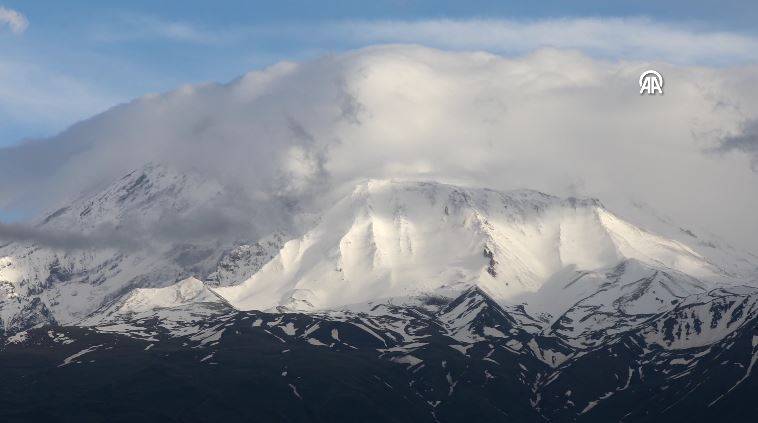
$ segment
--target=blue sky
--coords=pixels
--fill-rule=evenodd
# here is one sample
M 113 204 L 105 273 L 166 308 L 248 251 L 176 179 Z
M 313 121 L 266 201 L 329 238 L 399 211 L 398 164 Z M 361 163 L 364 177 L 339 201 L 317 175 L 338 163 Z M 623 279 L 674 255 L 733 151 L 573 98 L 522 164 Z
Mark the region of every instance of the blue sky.
M 644 19 L 696 33 L 726 32 L 753 39 L 758 7 L 748 7 L 749 1 L 692 2 L 688 1 L 634 1 L 622 2 L 588 1 L 509 2 L 489 1 L 446 2 L 432 1 L 295 1 L 271 2 L 237 1 L 214 2 L 200 1 L 82 1 L 0 0 L 0 7 L 20 13 L 28 23 L 25 29 L 16 32 L 8 25 L 0 25 L 0 146 L 14 145 L 24 139 L 51 136 L 78 120 L 145 93 L 165 91 L 183 84 L 210 81 L 227 81 L 249 70 L 263 67 L 281 60 L 301 60 L 327 53 L 384 42 L 416 42 L 447 48 L 495 50 L 504 54 L 524 52 L 511 38 L 501 42 L 496 36 L 488 41 L 486 33 L 476 34 L 475 20 L 533 23 L 548 20 L 590 18 L 602 20 L 623 18 Z M 464 24 L 469 40 L 455 45 L 455 36 L 445 29 L 417 26 L 441 21 Z M 707 50 L 696 57 L 686 57 L 679 61 L 701 62 L 709 57 Z M 630 52 L 604 50 L 599 53 L 622 58 Z M 714 63 L 747 59 L 738 57 L 714 58 Z M 398 30 L 390 22 L 406 25 Z M 559 47 L 573 47 L 568 36 L 567 44 Z M 580 41 L 576 48 L 587 49 Z M 551 45 L 549 38 L 541 44 Z M 525 49 L 535 46 L 526 42 Z

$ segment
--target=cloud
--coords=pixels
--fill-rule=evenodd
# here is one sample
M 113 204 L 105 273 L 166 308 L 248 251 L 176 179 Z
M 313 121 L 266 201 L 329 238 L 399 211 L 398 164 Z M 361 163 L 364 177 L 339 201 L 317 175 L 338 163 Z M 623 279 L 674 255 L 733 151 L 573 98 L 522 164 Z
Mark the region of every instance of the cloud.
M 720 144 L 712 151 L 722 153 L 734 151 L 745 153 L 751 157 L 751 166 L 754 171 L 758 173 L 758 119 L 751 119 L 742 123 L 738 133 L 725 136 L 720 140 Z
M 103 42 L 118 42 L 148 40 L 163 40 L 175 42 L 198 44 L 216 44 L 240 39 L 240 28 L 235 29 L 229 28 L 222 29 L 206 27 L 189 22 L 163 19 L 155 16 L 134 14 L 121 14 L 106 26 L 100 25 L 94 29 L 94 35 L 97 40 Z
M 0 27 L 7 25 L 13 33 L 20 34 L 24 32 L 27 28 L 29 23 L 26 17 L 22 14 L 12 9 L 6 8 L 0 5 Z
M 758 41 L 755 37 L 731 32 L 707 30 L 658 22 L 645 18 L 562 18 L 537 20 L 481 19 L 456 20 L 446 19 L 407 21 L 357 21 L 337 23 L 327 29 L 332 35 L 352 40 L 358 44 L 373 43 L 417 43 L 438 48 L 462 50 L 482 50 L 520 55 L 544 47 L 579 50 L 597 57 L 628 59 L 661 60 L 671 63 L 715 63 L 754 62 L 758 60 Z
M 722 133 L 738 133 L 745 118 L 758 119 L 758 67 L 710 68 L 656 63 L 654 67 L 666 77 L 665 96 L 639 96 L 638 76 L 652 65 L 646 61 L 601 60 L 575 51 L 544 49 L 526 55 L 502 56 L 479 52 L 450 52 L 415 46 L 394 45 L 360 49 L 300 63 L 284 63 L 248 74 L 228 84 L 186 86 L 166 94 L 146 96 L 78 124 L 56 137 L 0 151 L 0 207 L 51 207 L 99 188 L 148 162 L 158 162 L 183 171 L 194 171 L 245 194 L 247 207 L 232 205 L 220 207 L 234 216 L 268 208 L 275 215 L 279 203 L 308 212 L 328 206 L 335 197 L 364 178 L 395 178 L 433 180 L 499 189 L 532 188 L 559 195 L 584 195 L 601 198 L 606 205 L 626 198 L 654 205 L 661 213 L 673 216 L 683 225 L 709 228 L 739 245 L 757 249 L 758 224 L 751 211 L 758 208 L 758 183 L 746 162 L 735 155 L 717 157 L 702 152 L 722 145 Z
M 751 34 L 709 29 L 700 25 L 664 22 L 643 17 L 633 18 L 561 18 L 530 20 L 522 19 L 430 19 L 408 20 L 341 20 L 312 23 L 296 23 L 278 22 L 274 24 L 211 26 L 190 22 L 168 20 L 148 15 L 122 15 L 105 26 L 100 26 L 96 31 L 96 38 L 102 41 L 156 40 L 200 44 L 227 44 L 241 46 L 274 44 L 279 45 L 295 45 L 302 51 L 324 51 L 324 46 L 338 50 L 363 47 L 367 45 L 393 43 L 422 45 L 441 49 L 462 51 L 481 50 L 509 55 L 525 54 L 540 48 L 577 49 L 596 58 L 635 60 L 658 60 L 670 63 L 722 65 L 758 62 L 758 37 Z
M 0 221 L 0 247 L 11 242 L 28 243 L 63 250 L 80 250 L 106 248 L 131 251 L 148 249 L 157 251 L 163 248 L 187 242 L 209 241 L 218 242 L 225 240 L 249 240 L 239 234 L 254 236 L 259 229 L 254 226 L 249 218 L 253 211 L 245 204 L 229 205 L 224 198 L 216 198 L 212 205 L 202 205 L 184 213 L 164 214 L 157 221 L 131 214 L 123 215 L 117 223 L 112 222 L 99 224 L 92 228 L 75 230 L 66 229 L 56 224 L 49 226 L 44 223 L 35 225 L 27 223 L 4 223 Z M 241 212 L 250 213 L 245 216 Z
M 42 229 L 19 223 L 7 224 L 0 222 L 0 242 L 30 242 L 42 246 L 66 250 L 94 249 L 101 248 L 134 249 L 139 245 L 133 235 L 111 228 L 100 228 L 89 234 L 85 234 L 78 232 Z

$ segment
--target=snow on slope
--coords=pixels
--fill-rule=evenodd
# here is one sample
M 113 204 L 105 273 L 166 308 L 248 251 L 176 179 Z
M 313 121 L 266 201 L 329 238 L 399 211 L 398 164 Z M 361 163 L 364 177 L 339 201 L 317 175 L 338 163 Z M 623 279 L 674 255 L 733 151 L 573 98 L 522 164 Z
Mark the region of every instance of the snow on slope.
M 166 287 L 160 288 L 139 288 L 134 290 L 122 301 L 117 306 L 114 311 L 121 314 L 132 313 L 138 313 L 152 310 L 160 308 L 169 308 L 201 302 L 220 302 L 221 300 L 209 290 L 205 286 L 201 281 L 193 277 L 191 277 Z
M 648 344 L 655 344 L 668 349 L 682 349 L 699 347 L 711 344 L 723 338 L 758 317 L 758 291 L 755 287 L 741 286 L 725 287 L 708 292 L 688 297 L 658 319 L 642 329 L 643 335 Z
M 680 242 L 668 240 L 641 230 L 611 214 L 597 200 L 563 199 L 528 190 L 503 193 L 484 189 L 469 189 L 435 183 L 372 180 L 361 184 L 350 194 L 325 213 L 318 225 L 302 237 L 287 242 L 277 256 L 249 279 L 239 285 L 217 289 L 218 293 L 239 309 L 265 309 L 282 305 L 298 309 L 322 309 L 380 298 L 409 296 L 454 287 L 460 290 L 476 284 L 500 303 L 508 303 L 540 289 L 550 278 L 568 270 L 600 271 L 610 269 L 629 258 L 654 268 L 671 269 L 701 280 L 717 282 L 730 279 L 720 268 Z
M 128 294 L 112 304 L 97 312 L 80 323 L 86 326 L 117 322 L 126 322 L 143 318 L 148 318 L 166 309 L 169 313 L 163 313 L 162 317 L 168 317 L 174 320 L 182 320 L 187 312 L 201 315 L 207 312 L 212 312 L 224 306 L 224 302 L 220 298 L 207 288 L 203 282 L 193 277 L 191 277 L 168 286 L 160 288 L 138 288 L 133 290 Z
M 142 225 L 156 222 L 174 213 L 185 213 L 210 201 L 217 200 L 222 196 L 224 188 L 216 182 L 192 173 L 179 173 L 165 166 L 151 163 L 137 170 L 130 172 L 114 183 L 99 192 L 79 199 L 48 214 L 37 223 L 45 229 L 54 229 L 75 230 L 89 233 L 103 225 L 120 225 L 138 219 Z
M 137 288 L 118 300 L 78 322 L 77 326 L 95 327 L 97 331 L 105 333 L 118 333 L 137 338 L 154 341 L 167 334 L 171 336 L 189 336 L 196 335 L 205 338 L 202 334 L 208 329 L 208 323 L 232 310 L 225 302 L 211 291 L 198 279 L 191 277 L 161 288 Z M 209 336 L 218 336 L 223 330 L 217 330 L 219 325 L 211 324 Z
M 193 173 L 180 173 L 162 165 L 149 164 L 124 176 L 100 192 L 84 196 L 40 218 L 36 223 L 41 232 L 58 231 L 94 239 L 92 248 L 56 248 L 32 242 L 16 242 L 0 247 L 0 329 L 12 333 L 38 323 L 75 323 L 101 307 L 120 298 L 136 288 L 161 287 L 192 275 L 203 276 L 221 271 L 220 283 L 235 279 L 235 274 L 248 275 L 262 265 L 256 259 L 267 260 L 268 249 L 278 249 L 276 243 L 270 240 L 262 247 L 255 244 L 256 239 L 246 240 L 243 232 L 237 240 L 211 236 L 195 240 L 191 234 L 174 234 L 177 221 L 200 219 L 230 196 L 218 183 Z M 135 244 L 124 247 L 122 243 L 123 238 Z M 248 249 L 250 256 L 235 251 Z M 223 269 L 218 268 L 220 260 L 224 263 Z M 113 238 L 113 245 L 107 244 L 109 238 Z
M 535 315 L 548 317 L 542 333 L 557 336 L 575 347 L 587 347 L 602 344 L 607 340 L 649 320 L 654 315 L 669 310 L 688 297 L 706 293 L 712 285 L 672 269 L 650 266 L 634 259 L 626 259 L 613 268 L 594 271 L 587 270 L 559 272 L 536 293 L 525 296 L 526 310 Z

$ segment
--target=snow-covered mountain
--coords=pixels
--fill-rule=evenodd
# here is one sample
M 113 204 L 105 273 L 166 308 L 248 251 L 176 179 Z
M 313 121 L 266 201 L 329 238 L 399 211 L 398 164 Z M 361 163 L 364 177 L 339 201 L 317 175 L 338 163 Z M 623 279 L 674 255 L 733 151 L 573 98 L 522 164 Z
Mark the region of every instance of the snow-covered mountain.
M 550 323 L 559 332 L 564 321 L 585 321 L 584 329 L 573 326 L 572 338 L 624 322 L 616 331 L 638 323 L 639 319 L 670 309 L 683 299 L 715 288 L 754 283 L 756 265 L 748 255 L 733 257 L 709 243 L 689 246 L 680 241 L 665 238 L 620 219 L 595 199 L 563 199 L 530 190 L 501 192 L 428 182 L 369 180 L 358 184 L 353 190 L 325 210 L 298 237 L 286 234 L 298 232 L 284 222 L 298 221 L 298 216 L 280 216 L 276 225 L 267 232 L 210 235 L 193 229 L 208 219 L 207 212 L 230 197 L 223 186 L 194 174 L 180 174 L 165 166 L 151 164 L 130 173 L 98 193 L 85 196 L 38 219 L 37 228 L 57 234 L 81 234 L 92 243 L 90 247 L 68 248 L 31 242 L 3 245 L 0 273 L 3 289 L 0 317 L 6 331 L 11 333 L 42 322 L 73 324 L 136 294 L 162 296 L 160 289 L 190 276 L 202 280 L 219 296 L 239 310 L 282 308 L 309 311 L 336 309 L 382 299 L 439 296 L 451 297 L 476 286 L 504 307 L 522 305 L 526 313 Z M 628 316 L 609 323 L 600 316 Z M 296 213 L 283 208 L 278 214 Z
M 222 301 L 214 294 L 198 279 L 191 277 L 166 287 L 160 288 L 138 288 L 132 291 L 126 296 L 116 303 L 99 312 L 93 317 L 107 321 L 115 316 L 130 316 L 144 314 L 152 315 L 154 311 L 161 309 L 174 308 L 190 305 L 197 308 L 200 303 L 207 303 L 216 304 Z
M 644 228 L 623 219 L 594 199 L 560 198 L 530 190 L 503 192 L 428 182 L 392 180 L 365 180 L 322 210 L 269 203 L 244 209 L 253 215 L 233 220 L 235 231 L 205 222 L 220 220 L 208 211 L 225 209 L 237 193 L 200 175 L 179 173 L 164 165 L 148 165 L 121 178 L 100 192 L 84 196 L 37 220 L 36 227 L 51 238 L 0 246 L 0 317 L 4 334 L 2 350 L 19 369 L 35 351 L 52 351 L 42 360 L 62 376 L 97 368 L 86 376 L 94 382 L 114 376 L 115 350 L 148 367 L 172 356 L 169 366 L 208 364 L 224 369 L 265 374 L 274 389 L 261 395 L 274 401 L 292 397 L 306 404 L 319 399 L 309 381 L 326 376 L 342 387 L 336 395 L 357 384 L 371 390 L 374 379 L 388 391 L 374 393 L 388 401 L 404 401 L 418 420 L 457 421 L 475 411 L 488 420 L 502 420 L 506 414 L 528 421 L 617 421 L 628 415 L 642 421 L 645 413 L 688 413 L 712 402 L 719 411 L 757 390 L 752 370 L 758 355 L 757 259 L 655 218 Z M 326 364 L 321 368 L 301 364 L 317 357 Z M 23 377 L 14 373 L 7 381 L 25 386 Z M 373 407 L 345 413 L 358 419 Z M 149 371 L 145 383 L 162 383 Z M 92 361 L 110 363 L 104 367 L 88 367 Z M 608 370 L 596 375 L 595 362 Z M 666 405 L 673 394 L 682 401 Z M 505 406 L 502 394 L 514 400 Z
M 281 305 L 300 310 L 331 308 L 376 299 L 463 290 L 476 285 L 503 305 L 526 301 L 541 311 L 553 313 L 579 299 L 599 291 L 616 296 L 626 312 L 655 313 L 675 300 L 719 284 L 740 283 L 729 263 L 713 261 L 682 243 L 657 236 L 620 219 L 607 210 L 596 200 L 559 198 L 532 191 L 499 192 L 483 189 L 470 189 L 435 183 L 373 180 L 358 185 L 352 193 L 325 212 L 317 225 L 301 237 L 287 242 L 277 256 L 245 282 L 215 290 L 238 309 L 267 309 Z
M 150 164 L 126 175 L 101 191 L 75 200 L 37 220 L 36 227 L 41 233 L 54 234 L 55 245 L 46 245 L 34 241 L 10 243 L 0 247 L 0 328 L 12 333 L 40 323 L 74 324 L 100 308 L 130 295 L 133 289 L 164 287 L 191 276 L 212 280 L 215 285 L 230 283 L 238 273 L 242 278 L 252 273 L 277 251 L 282 240 L 282 226 L 272 224 L 271 232 L 258 235 L 249 233 L 212 235 L 219 225 L 202 228 L 202 222 L 218 218 L 208 214 L 217 203 L 227 201 L 231 194 L 218 184 L 195 174 L 178 173 L 165 166 Z

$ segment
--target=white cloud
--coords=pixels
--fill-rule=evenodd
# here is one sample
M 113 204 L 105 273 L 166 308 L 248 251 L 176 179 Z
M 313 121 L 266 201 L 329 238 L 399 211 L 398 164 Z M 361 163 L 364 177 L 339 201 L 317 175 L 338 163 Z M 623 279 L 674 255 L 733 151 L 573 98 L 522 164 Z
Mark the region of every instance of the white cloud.
M 26 17 L 22 14 L 12 9 L 10 9 L 0 6 L 0 26 L 7 25 L 13 33 L 18 34 L 22 33 L 28 28 L 29 23 Z
M 758 224 L 752 212 L 758 208 L 758 185 L 747 154 L 714 155 L 706 152 L 718 147 L 727 135 L 742 133 L 745 119 L 758 117 L 758 67 L 721 68 L 692 67 L 658 63 L 655 68 L 666 77 L 666 94 L 657 98 L 638 95 L 637 76 L 651 65 L 647 62 L 598 60 L 577 52 L 546 49 L 514 59 L 486 53 L 450 52 L 411 46 L 385 46 L 353 51 L 299 64 L 283 64 L 247 75 L 227 85 L 187 86 L 170 93 L 145 97 L 79 124 L 52 140 L 0 151 L 0 205 L 53 203 L 86 187 L 95 187 L 147 162 L 163 162 L 179 168 L 190 168 L 249 191 L 255 199 L 282 194 L 304 203 L 321 195 L 324 187 L 337 188 L 367 177 L 430 179 L 503 189 L 533 188 L 556 194 L 597 196 L 607 203 L 629 199 L 650 204 L 679 222 L 709 228 L 740 245 L 758 250 Z
M 736 61 L 758 61 L 758 38 L 729 32 L 699 29 L 682 25 L 678 26 L 654 21 L 646 18 L 564 18 L 537 20 L 477 19 L 461 20 L 375 21 L 341 22 L 328 29 L 336 35 L 363 43 L 415 43 L 446 49 L 479 50 L 513 53 L 523 53 L 544 47 L 580 50 L 591 55 L 609 58 L 663 60 L 673 63 L 730 63 Z
M 213 44 L 240 39 L 237 30 L 208 28 L 192 23 L 184 21 L 168 20 L 149 15 L 127 14 L 122 14 L 106 25 L 98 25 L 94 30 L 94 36 L 98 41 L 109 42 L 118 42 L 138 40 L 153 40 L 157 39 L 177 42 L 199 44 Z
M 212 27 L 189 22 L 168 20 L 146 15 L 124 15 L 96 31 L 96 37 L 103 41 L 119 41 L 139 39 L 156 39 L 199 44 L 244 44 L 254 40 L 256 44 L 271 42 L 293 44 L 304 50 L 321 49 L 325 46 L 335 49 L 363 47 L 372 44 L 416 44 L 448 50 L 481 50 L 511 55 L 528 53 L 540 48 L 575 49 L 594 57 L 631 60 L 659 60 L 671 63 L 721 65 L 758 62 L 758 36 L 710 29 L 698 25 L 675 24 L 643 18 L 569 18 L 531 20 L 479 19 L 375 20 L 348 20 L 307 24 L 276 23 L 267 25 Z

